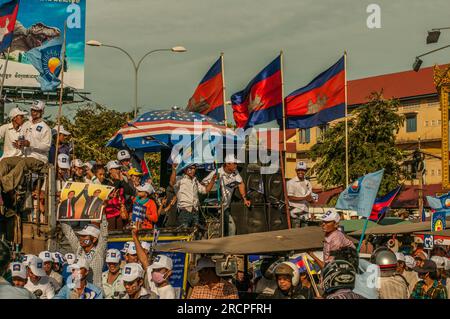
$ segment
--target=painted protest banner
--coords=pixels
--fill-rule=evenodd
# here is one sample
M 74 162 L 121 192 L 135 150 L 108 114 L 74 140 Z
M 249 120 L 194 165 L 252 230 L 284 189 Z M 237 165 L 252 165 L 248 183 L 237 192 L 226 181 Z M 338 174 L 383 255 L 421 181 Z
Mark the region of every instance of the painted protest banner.
M 72 182 L 66 182 L 61 192 L 60 201 L 58 205 L 57 216 L 57 221 L 100 221 L 103 211 L 103 204 L 115 187 L 110 186 L 95 184 Z

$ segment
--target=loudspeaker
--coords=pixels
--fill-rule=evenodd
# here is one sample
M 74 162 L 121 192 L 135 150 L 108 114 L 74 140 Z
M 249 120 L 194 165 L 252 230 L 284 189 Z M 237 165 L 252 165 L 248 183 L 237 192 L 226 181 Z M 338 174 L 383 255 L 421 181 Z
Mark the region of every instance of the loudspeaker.
M 280 209 L 278 205 L 273 205 L 269 204 L 268 207 L 268 219 L 269 223 L 268 225 L 269 231 L 281 230 L 289 228 L 288 227 L 287 218 L 285 209 L 283 208 Z
M 281 173 L 274 173 L 276 174 L 266 175 L 265 176 L 266 182 L 265 180 L 267 195 L 267 200 L 270 202 L 274 200 L 279 200 L 284 201 L 283 184 Z
M 233 218 L 235 222 L 236 228 L 236 235 L 268 231 L 267 212 L 267 204 L 252 204 L 252 207 L 248 208 L 244 206 L 241 202 L 236 202 L 231 204 L 230 210 L 231 209 L 230 213 Z
M 265 195 L 264 182 L 263 177 L 261 176 L 259 172 L 247 172 L 246 187 L 248 198 L 252 203 L 253 204 L 264 204 L 265 202 L 265 198 L 264 193 Z

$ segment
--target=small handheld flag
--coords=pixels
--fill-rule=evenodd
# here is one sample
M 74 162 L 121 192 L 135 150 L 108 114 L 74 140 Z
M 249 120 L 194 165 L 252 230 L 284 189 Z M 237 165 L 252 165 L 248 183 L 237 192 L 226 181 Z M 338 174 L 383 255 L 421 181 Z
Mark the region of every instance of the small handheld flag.
M 336 204 L 336 209 L 352 210 L 356 211 L 359 215 L 368 218 L 370 216 L 383 175 L 384 169 L 363 176 L 359 178 L 352 184 L 347 187 L 340 195 Z

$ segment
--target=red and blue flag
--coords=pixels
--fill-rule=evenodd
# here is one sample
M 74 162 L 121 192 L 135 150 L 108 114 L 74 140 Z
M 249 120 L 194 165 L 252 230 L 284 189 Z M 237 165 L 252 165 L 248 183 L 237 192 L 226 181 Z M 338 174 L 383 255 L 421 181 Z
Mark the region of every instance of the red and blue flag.
M 224 120 L 224 107 L 223 84 L 222 57 L 220 57 L 213 65 L 205 75 L 196 89 L 193 95 L 189 100 L 186 110 L 188 111 L 200 113 L 208 116 L 220 122 Z
M 281 67 L 281 57 L 279 56 L 267 66 L 249 83 L 245 89 L 232 95 L 231 98 L 234 119 L 238 128 L 249 128 L 255 125 L 282 119 L 282 90 Z
M 8 1 L 0 1 L 0 52 L 6 50 L 10 46 L 13 39 L 13 34 L 19 7 L 19 0 L 10 0 Z
M 286 116 L 286 128 L 309 128 L 322 125 L 334 120 L 345 116 L 345 61 L 343 57 L 330 68 L 320 74 L 306 86 L 293 92 L 285 98 Z
M 376 198 L 374 203 L 373 206 L 372 211 L 369 217 L 370 222 L 371 221 L 378 222 L 382 220 L 384 218 L 387 211 L 393 201 L 401 189 L 401 185 L 399 187 L 393 190 L 384 196 L 379 198 Z

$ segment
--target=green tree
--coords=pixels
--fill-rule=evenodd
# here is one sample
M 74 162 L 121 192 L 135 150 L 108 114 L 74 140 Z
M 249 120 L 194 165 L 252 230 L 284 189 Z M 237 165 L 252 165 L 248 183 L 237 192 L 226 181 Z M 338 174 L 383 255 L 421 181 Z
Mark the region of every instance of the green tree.
M 396 113 L 400 102 L 394 99 L 388 100 L 382 98 L 382 92 L 371 94 L 368 103 L 358 108 L 351 114 L 355 115 L 348 119 L 349 153 L 349 177 L 350 183 L 363 175 L 385 168 L 384 175 L 378 194 L 385 194 L 399 185 L 401 180 L 407 177 L 402 169 L 402 163 L 407 155 L 395 145 L 396 135 L 404 122 L 404 116 Z M 345 122 L 343 121 L 331 127 L 324 133 L 322 142 L 318 143 L 312 147 L 310 155 L 315 164 L 312 168 L 312 174 L 316 175 L 319 182 L 326 188 L 334 186 L 345 185 L 346 178 L 345 169 Z

